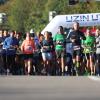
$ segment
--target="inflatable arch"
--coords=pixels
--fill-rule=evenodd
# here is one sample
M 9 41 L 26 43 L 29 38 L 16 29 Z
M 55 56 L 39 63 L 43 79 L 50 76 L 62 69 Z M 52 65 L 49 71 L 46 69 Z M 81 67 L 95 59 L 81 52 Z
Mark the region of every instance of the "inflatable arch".
M 46 27 L 42 30 L 42 34 L 44 34 L 45 30 L 46 31 L 52 32 L 53 37 L 57 32 L 58 30 L 58 26 L 62 26 L 67 28 L 71 28 L 74 21 L 75 23 L 75 21 L 79 22 L 80 26 L 93 26 L 100 25 L 100 13 L 92 13 L 88 14 L 79 14 L 65 15 L 58 15 L 54 17 Z

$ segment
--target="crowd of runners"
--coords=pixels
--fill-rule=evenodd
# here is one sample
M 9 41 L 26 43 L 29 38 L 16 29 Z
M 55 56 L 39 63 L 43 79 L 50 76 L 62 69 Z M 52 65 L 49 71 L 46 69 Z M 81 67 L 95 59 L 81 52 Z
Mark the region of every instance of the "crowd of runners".
M 15 31 L 0 30 L 0 74 L 3 75 L 38 75 L 57 76 L 72 76 L 91 75 L 95 75 L 99 76 L 100 74 L 100 29 L 96 28 L 94 35 L 88 27 L 85 32 L 80 31 L 78 22 L 74 22 L 72 28 L 68 31 L 70 32 L 65 32 L 63 26 L 59 26 L 58 28 L 58 32 L 56 33 L 54 37 L 52 37 L 52 33 L 47 31 L 43 34 L 39 33 L 36 34 L 32 29 L 24 34 L 20 32 L 18 33 Z

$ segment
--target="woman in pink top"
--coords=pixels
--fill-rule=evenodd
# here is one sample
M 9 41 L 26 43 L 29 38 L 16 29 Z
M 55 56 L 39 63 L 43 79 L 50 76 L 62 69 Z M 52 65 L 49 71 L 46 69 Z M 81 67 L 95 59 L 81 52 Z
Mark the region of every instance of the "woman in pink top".
M 31 38 L 30 33 L 26 33 L 26 38 L 23 42 L 21 46 L 21 51 L 22 51 L 24 55 L 25 69 L 25 73 L 26 75 L 30 75 L 31 74 L 32 64 L 33 54 L 35 50 L 35 46 L 34 42 Z

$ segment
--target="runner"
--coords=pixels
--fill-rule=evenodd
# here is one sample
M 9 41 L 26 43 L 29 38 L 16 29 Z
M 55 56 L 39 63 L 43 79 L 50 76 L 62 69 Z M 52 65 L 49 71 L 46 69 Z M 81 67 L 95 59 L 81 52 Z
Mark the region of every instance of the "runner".
M 57 63 L 59 67 L 60 71 L 60 75 L 64 75 L 64 69 L 65 71 L 64 65 L 65 67 L 64 63 L 64 59 L 65 49 L 65 43 L 64 45 L 65 42 L 64 31 L 62 26 L 59 26 L 58 29 L 58 33 L 54 36 L 53 40 L 55 43 L 55 47 L 56 53 Z
M 86 62 L 87 62 L 86 66 L 87 70 L 90 74 L 91 75 L 95 74 L 93 61 L 94 55 L 94 51 L 95 37 L 90 35 L 92 34 L 91 33 L 89 29 L 87 29 L 86 32 L 86 40 L 83 40 L 84 50 L 84 51 L 86 58 Z
M 0 74 L 2 75 L 4 71 L 3 63 L 3 59 L 1 58 L 3 58 L 2 54 L 3 56 L 3 51 L 2 47 L 4 39 L 3 36 L 2 30 L 0 30 Z
M 97 29 L 96 32 L 96 75 L 100 76 L 100 29 Z
M 26 33 L 26 38 L 23 42 L 21 46 L 21 51 L 22 51 L 24 55 L 25 69 L 25 75 L 31 75 L 32 73 L 32 64 L 33 54 L 35 50 L 35 46 L 34 42 L 31 38 L 30 33 Z
M 3 45 L 3 51 L 4 49 L 3 56 L 3 60 L 6 66 L 3 66 L 6 68 L 7 72 L 7 74 L 11 73 L 12 75 L 15 69 L 14 67 L 15 63 L 15 60 L 16 50 L 18 46 L 19 45 L 17 40 L 14 36 L 14 32 L 12 30 L 10 33 L 10 36 L 5 39 Z
M 73 51 L 73 47 L 72 43 L 69 38 L 70 33 L 74 30 L 71 28 L 71 30 L 70 28 L 66 38 L 66 59 L 65 68 L 66 74 L 72 76 L 70 75 L 75 75 L 74 71 L 75 73 L 75 71 L 72 65 L 73 65 L 72 57 Z
M 52 75 L 51 71 L 52 65 L 52 61 L 51 63 L 52 59 L 52 51 L 53 43 L 51 43 L 49 35 L 49 32 L 46 31 L 44 34 L 45 39 L 43 40 L 42 45 L 43 43 L 42 48 L 42 56 L 44 64 L 44 68 L 45 68 L 47 76 L 48 75 Z
M 79 32 L 79 23 L 78 22 L 74 22 L 73 27 L 74 30 L 70 33 L 69 38 L 71 40 L 73 47 L 73 66 L 77 67 L 76 68 L 76 71 L 77 75 L 80 75 L 81 65 L 80 59 L 81 57 L 81 52 L 82 54 L 81 49 L 81 39 L 85 40 L 86 39 L 84 35 L 80 30 Z
M 22 59 L 23 54 L 22 53 L 20 47 L 22 43 L 22 33 L 20 31 L 18 34 L 17 32 L 15 36 L 19 43 L 19 45 L 17 49 L 15 61 L 16 65 L 15 63 L 15 69 L 16 69 L 14 73 L 16 75 L 23 75 L 24 73 L 24 66 L 23 68 L 24 64 L 24 61 Z
M 56 75 L 56 58 L 55 47 L 53 41 L 52 33 L 50 32 L 49 31 L 50 43 L 53 44 L 51 49 L 52 55 L 52 68 L 51 69 L 52 75 Z

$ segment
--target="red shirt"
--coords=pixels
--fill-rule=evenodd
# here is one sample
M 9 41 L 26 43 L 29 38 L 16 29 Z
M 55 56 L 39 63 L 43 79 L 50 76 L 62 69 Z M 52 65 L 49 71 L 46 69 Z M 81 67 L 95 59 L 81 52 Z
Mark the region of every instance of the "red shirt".
M 33 40 L 31 39 L 29 40 L 24 40 L 21 46 L 21 50 L 22 50 L 24 54 L 32 54 L 33 53 L 35 49 L 35 45 Z
M 91 31 L 91 35 L 95 36 L 96 30 L 96 28 L 92 28 Z

